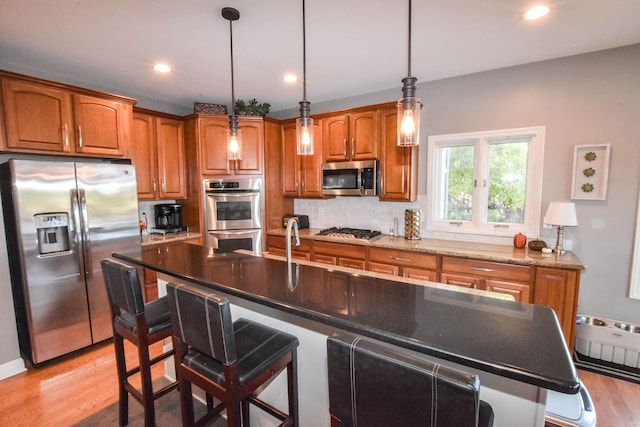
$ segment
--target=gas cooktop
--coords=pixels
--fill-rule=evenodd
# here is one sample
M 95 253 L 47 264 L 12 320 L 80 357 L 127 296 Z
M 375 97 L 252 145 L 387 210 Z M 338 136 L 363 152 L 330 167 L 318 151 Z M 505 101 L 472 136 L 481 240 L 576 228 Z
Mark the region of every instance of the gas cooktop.
M 321 230 L 318 234 L 319 235 L 336 238 L 345 239 L 357 239 L 369 241 L 372 241 L 382 236 L 382 233 L 380 231 L 364 229 L 348 228 L 331 227 L 326 229 Z

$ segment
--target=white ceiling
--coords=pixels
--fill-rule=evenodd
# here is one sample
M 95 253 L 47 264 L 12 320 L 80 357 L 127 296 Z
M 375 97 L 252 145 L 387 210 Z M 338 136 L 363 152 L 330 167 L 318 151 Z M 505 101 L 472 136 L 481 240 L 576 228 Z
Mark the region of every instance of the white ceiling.
M 233 25 L 236 98 L 271 103 L 271 111 L 296 108 L 302 97 L 302 82 L 287 86 L 281 79 L 287 73 L 302 74 L 302 0 L 56 0 L 0 0 L 0 68 L 50 79 L 109 91 L 136 98 L 143 97 L 175 104 L 179 114 L 191 112 L 194 101 L 231 104 L 229 24 L 220 14 L 224 6 L 237 7 L 241 16 Z M 523 10 L 534 3 L 530 0 L 413 0 L 412 73 L 421 82 L 632 44 L 640 43 L 640 0 L 544 0 L 551 8 L 550 15 L 535 23 L 519 19 Z M 313 103 L 397 87 L 400 98 L 401 79 L 407 74 L 408 4 L 406 0 L 307 0 L 307 99 Z M 168 62 L 175 70 L 167 75 L 159 75 L 150 68 L 157 61 Z

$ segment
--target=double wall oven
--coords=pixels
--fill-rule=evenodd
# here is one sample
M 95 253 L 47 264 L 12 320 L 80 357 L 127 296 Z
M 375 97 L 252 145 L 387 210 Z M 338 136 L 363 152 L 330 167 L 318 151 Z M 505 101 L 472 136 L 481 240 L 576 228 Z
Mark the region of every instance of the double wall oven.
M 207 231 L 207 243 L 210 253 L 223 252 L 228 252 L 238 249 L 244 249 L 252 251 L 256 254 L 260 254 L 263 249 L 262 214 L 263 206 L 263 177 L 223 177 L 203 180 L 204 192 L 204 207 Z

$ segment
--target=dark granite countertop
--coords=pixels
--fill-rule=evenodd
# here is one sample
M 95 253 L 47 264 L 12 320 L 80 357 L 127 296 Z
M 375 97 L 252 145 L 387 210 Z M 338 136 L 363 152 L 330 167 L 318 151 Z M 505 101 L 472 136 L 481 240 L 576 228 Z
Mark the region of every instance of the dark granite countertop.
M 515 380 L 568 394 L 578 393 L 578 377 L 554 312 L 547 307 L 504 300 L 432 287 L 407 284 L 359 274 L 300 264 L 298 285 L 290 288 L 287 283 L 287 263 L 281 260 L 234 253 L 210 255 L 205 247 L 183 243 L 184 255 L 160 262 L 154 255 L 129 255 L 125 252 L 113 253 L 114 257 L 181 279 L 191 281 L 243 299 L 334 327 L 360 334 L 439 358 Z

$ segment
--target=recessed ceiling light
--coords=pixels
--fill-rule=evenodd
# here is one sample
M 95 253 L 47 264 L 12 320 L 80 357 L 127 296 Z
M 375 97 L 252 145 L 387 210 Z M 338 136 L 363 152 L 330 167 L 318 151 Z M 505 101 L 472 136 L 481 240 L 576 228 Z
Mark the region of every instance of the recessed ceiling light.
M 160 63 L 153 66 L 154 70 L 155 70 L 162 73 L 168 73 L 172 71 L 171 67 L 169 65 Z
M 543 17 L 548 14 L 549 10 L 550 9 L 546 6 L 542 5 L 538 5 L 529 9 L 525 12 L 523 16 L 525 20 L 535 20 Z
M 284 76 L 283 79 L 286 83 L 293 83 L 297 82 L 298 79 L 296 75 L 290 74 L 288 74 Z

